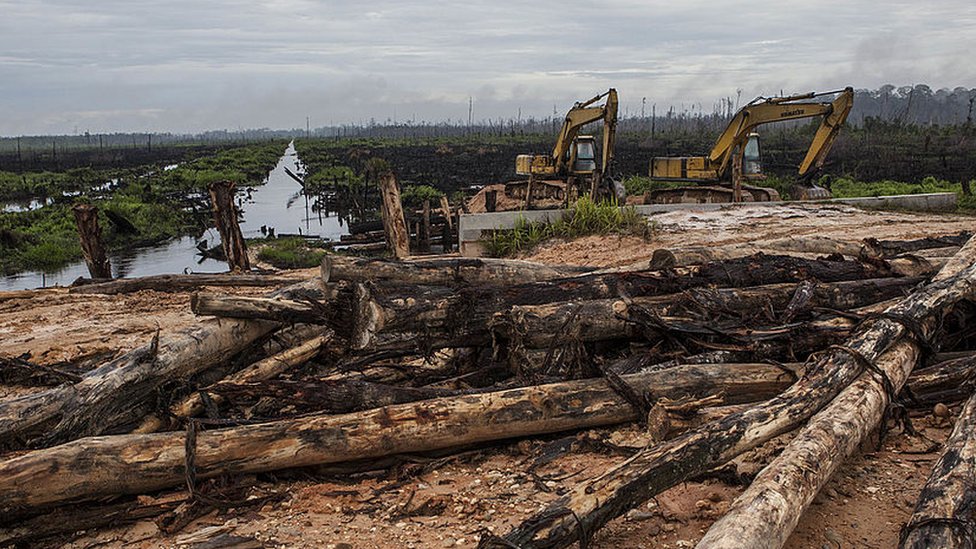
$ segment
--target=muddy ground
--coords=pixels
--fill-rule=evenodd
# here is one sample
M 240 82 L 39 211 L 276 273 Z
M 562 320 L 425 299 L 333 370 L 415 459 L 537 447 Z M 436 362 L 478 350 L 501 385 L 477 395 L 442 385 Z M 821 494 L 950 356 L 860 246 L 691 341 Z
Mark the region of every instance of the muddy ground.
M 626 459 L 626 448 L 640 446 L 645 437 L 637 425 L 516 441 L 436 459 L 414 455 L 394 469 L 355 474 L 309 471 L 236 479 L 255 483 L 251 493 L 272 498 L 249 507 L 210 512 L 176 533 L 165 535 L 152 520 L 89 532 L 49 542 L 52 547 L 177 547 L 219 531 L 253 538 L 270 547 L 473 547 L 483 531 L 502 533 L 532 515 L 571 486 Z M 656 216 L 653 240 L 613 236 L 550 243 L 527 257 L 542 261 L 603 266 L 622 265 L 649 257 L 655 248 L 745 242 L 792 235 L 813 234 L 854 241 L 866 237 L 906 239 L 956 233 L 976 226 L 972 217 L 861 211 L 847 206 L 814 208 L 793 206 L 706 213 L 684 212 Z M 896 429 L 878 446 L 872 443 L 842 467 L 803 517 L 787 546 L 805 549 L 896 546 L 899 528 L 908 518 L 917 495 L 952 424 L 923 409 L 913 421 L 921 435 L 909 436 Z M 195 321 L 189 310 L 189 295 L 147 291 L 121 296 L 88 296 L 55 289 L 39 292 L 32 299 L 0 295 L 0 356 L 28 354 L 39 363 L 54 363 L 104 352 L 128 350 L 148 342 L 157 329 L 164 333 Z M 692 547 L 711 523 L 725 511 L 743 487 L 715 478 L 681 484 L 598 531 L 591 547 Z M 736 460 L 739 474 L 753 474 L 774 456 L 785 442 L 782 437 Z M 0 387 L 0 399 L 23 394 L 24 388 Z M 249 289 L 238 293 L 259 295 L 267 290 Z M 148 496 L 147 501 L 179 493 Z

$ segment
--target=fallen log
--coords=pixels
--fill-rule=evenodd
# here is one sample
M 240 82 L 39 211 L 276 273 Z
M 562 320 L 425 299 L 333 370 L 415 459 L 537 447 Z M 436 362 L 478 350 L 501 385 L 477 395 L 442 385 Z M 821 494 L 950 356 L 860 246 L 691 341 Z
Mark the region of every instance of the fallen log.
M 838 254 L 854 258 L 888 258 L 936 248 L 959 247 L 968 240 L 968 232 L 960 235 L 921 239 L 910 241 L 880 241 L 871 238 L 858 242 L 850 242 L 819 236 L 790 237 L 760 242 L 741 243 L 716 246 L 703 246 L 667 249 L 661 248 L 655 250 L 649 262 L 649 269 L 656 269 L 690 265 L 749 256 L 757 253 L 776 254 L 787 252 L 795 256 L 813 258 L 824 255 Z M 915 255 L 937 257 L 941 256 L 922 253 Z
M 441 285 L 447 286 L 460 285 L 508 285 L 549 280 L 567 277 L 594 271 L 593 268 L 572 266 L 550 265 L 519 260 L 482 258 L 445 258 L 414 260 L 397 262 L 376 258 L 355 258 L 346 256 L 328 255 L 322 261 L 321 274 L 325 282 L 344 280 L 355 282 L 382 282 L 402 284 Z
M 958 417 L 952 432 L 919 497 L 911 518 L 902 529 L 899 547 L 903 549 L 960 548 L 976 546 L 976 529 L 973 514 L 976 497 L 976 394 L 967 400 Z
M 861 324 L 844 346 L 831 348 L 818 357 L 800 380 L 766 404 L 703 426 L 673 440 L 648 447 L 617 467 L 582 484 L 506 534 L 502 542 L 486 536 L 481 546 L 565 547 L 595 531 L 611 519 L 673 485 L 724 463 L 738 455 L 802 424 L 863 373 L 861 358 L 886 370 L 909 371 L 919 356 L 919 346 L 930 340 L 943 316 L 959 301 L 976 297 L 976 265 L 973 253 L 968 267 L 957 275 L 931 284 L 914 292 L 880 317 L 868 319 Z M 767 537 L 754 538 L 754 543 L 738 541 L 734 547 L 762 547 L 778 537 L 770 532 Z M 738 520 L 743 527 L 763 528 L 771 515 L 764 514 L 751 521 Z M 803 461 L 803 475 L 823 469 L 823 463 Z M 899 321 L 895 318 L 911 318 L 915 336 L 905 327 L 911 321 Z M 840 420 L 834 419 L 830 426 L 837 426 Z
M 926 237 L 918 239 L 905 241 L 891 240 L 883 240 L 879 241 L 873 238 L 865 239 L 865 242 L 872 247 L 880 250 L 886 256 L 893 256 L 906 253 L 910 253 L 928 249 L 950 247 L 960 247 L 966 244 L 974 234 L 972 232 L 962 231 L 954 235 L 946 235 L 935 237 Z
M 84 374 L 80 382 L 62 385 L 39 393 L 0 402 L 0 448 L 17 448 L 43 430 L 43 438 L 30 441 L 34 445 L 49 445 L 80 437 L 110 432 L 141 420 L 155 407 L 156 392 L 164 383 L 185 377 L 212 367 L 244 349 L 280 326 L 276 322 L 233 320 L 215 320 L 203 322 L 179 333 L 155 338 L 149 343 Z M 313 292 L 322 285 L 315 279 L 277 291 L 278 295 L 287 296 L 295 292 Z
M 328 317 L 326 311 L 313 302 L 275 298 L 217 295 L 202 293 L 195 293 L 191 295 L 190 308 L 196 315 L 206 315 L 239 319 L 260 319 L 277 321 L 282 323 L 309 324 L 324 324 Z
M 755 315 L 759 312 L 768 322 L 781 318 L 800 288 L 799 284 L 774 284 L 743 289 L 694 289 L 678 294 L 635 298 L 627 300 L 616 299 L 579 301 L 529 306 L 514 305 L 507 311 L 495 314 L 490 325 L 496 336 L 511 341 L 513 347 L 548 348 L 565 336 L 567 329 L 580 326 L 579 340 L 594 341 L 631 337 L 638 328 L 628 320 L 628 309 L 642 308 L 658 316 L 704 316 L 713 318 L 720 314 Z M 803 308 L 808 311 L 818 307 L 845 311 L 903 295 L 920 282 L 922 278 L 885 278 L 810 285 Z M 794 308 L 791 317 L 798 313 Z
M 482 442 L 635 421 L 639 413 L 603 379 L 591 379 L 422 401 L 337 416 L 317 415 L 268 423 L 199 432 L 196 436 L 195 469 L 199 479 L 230 473 L 255 472 L 380 457 L 399 453 L 418 452 Z M 20 508 L 33 508 L 76 499 L 91 499 L 107 495 L 141 493 L 184 483 L 185 433 L 156 433 L 92 437 L 32 452 L 0 462 L 0 513 L 8 513 Z M 655 391 L 669 380 L 675 385 L 707 393 L 715 390 L 710 381 L 717 376 L 729 382 L 725 389 L 740 395 L 770 394 L 781 388 L 782 381 L 770 384 L 769 365 L 712 365 L 708 371 L 694 365 L 623 377 L 637 391 Z M 792 377 L 786 372 L 778 371 L 786 381 Z
M 240 274 L 204 274 L 174 275 L 156 275 L 143 277 L 118 279 L 108 282 L 87 283 L 83 280 L 74 284 L 69 290 L 70 293 L 97 294 L 118 294 L 149 290 L 168 292 L 177 292 L 209 286 L 215 287 L 262 286 L 281 286 L 298 283 L 302 280 L 295 277 L 272 275 Z
M 920 356 L 920 342 L 905 345 L 904 359 L 892 361 L 881 360 L 873 361 L 880 372 L 864 372 L 825 407 L 817 413 L 776 459 L 763 469 L 749 488 L 735 500 L 728 514 L 714 524 L 698 545 L 703 548 L 740 547 L 783 547 L 802 513 L 845 458 L 861 444 L 879 424 L 890 398 L 900 390 Z M 971 240 L 936 277 L 924 292 L 934 300 L 950 303 L 976 297 L 976 240 Z M 901 310 L 898 314 L 907 314 L 919 322 L 914 329 L 931 333 L 938 318 L 912 314 L 911 310 Z
M 322 347 L 332 338 L 330 333 L 322 333 L 305 342 L 264 359 L 260 360 L 212 385 L 196 391 L 178 403 L 171 406 L 169 410 L 170 415 L 176 418 L 188 418 L 198 416 L 206 410 L 201 392 L 210 392 L 226 384 L 242 384 L 259 382 L 271 379 L 292 368 L 307 362 L 319 354 Z M 155 414 L 144 420 L 134 433 L 146 433 L 155 432 L 167 426 L 167 422 Z M 215 405 L 220 405 L 220 397 L 216 396 L 211 399 Z
M 421 341 L 432 348 L 455 345 L 467 338 L 474 338 L 481 344 L 488 338 L 486 328 L 494 313 L 520 305 L 537 305 L 546 303 L 672 294 L 699 287 L 745 287 L 806 280 L 829 282 L 887 277 L 888 269 L 852 261 L 807 260 L 783 256 L 754 256 L 745 258 L 656 272 L 634 272 L 588 275 L 503 287 L 472 287 L 451 291 L 441 287 L 415 288 L 409 293 L 399 288 L 384 289 L 359 287 L 352 339 L 354 349 L 394 350 L 417 345 Z M 377 337 L 384 333 L 398 334 L 389 341 Z

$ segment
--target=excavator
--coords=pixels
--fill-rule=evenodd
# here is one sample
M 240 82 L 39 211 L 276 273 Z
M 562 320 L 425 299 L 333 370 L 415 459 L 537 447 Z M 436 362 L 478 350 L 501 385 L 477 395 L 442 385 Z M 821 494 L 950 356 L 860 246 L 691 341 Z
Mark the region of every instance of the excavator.
M 774 189 L 749 184 L 762 182 L 766 177 L 762 172 L 759 137 L 755 130 L 758 126 L 774 122 L 820 117 L 821 123 L 803 161 L 799 167 L 799 182 L 791 191 L 795 198 L 803 200 L 830 198 L 829 191 L 813 184 L 812 179 L 822 167 L 827 154 L 852 107 L 854 94 L 852 87 L 830 92 L 802 94 L 784 97 L 758 98 L 739 110 L 716 142 L 708 156 L 652 158 L 650 168 L 650 179 L 658 181 L 690 182 L 696 185 L 650 191 L 644 198 L 644 203 L 705 203 L 780 200 L 779 193 Z M 830 95 L 837 95 L 833 102 L 812 102 L 807 100 Z
M 523 176 L 528 176 L 528 180 L 506 183 L 505 194 L 511 198 L 523 200 L 525 209 L 530 209 L 534 200 L 557 199 L 567 204 L 582 193 L 581 187 L 594 199 L 611 191 L 619 193 L 618 185 L 613 185 L 610 178 L 613 159 L 618 106 L 617 90 L 611 89 L 584 102 L 577 102 L 567 113 L 551 154 L 545 155 L 524 154 L 516 156 L 516 174 Z M 584 125 L 603 120 L 603 131 L 600 163 L 597 163 L 597 149 L 595 136 L 578 134 Z

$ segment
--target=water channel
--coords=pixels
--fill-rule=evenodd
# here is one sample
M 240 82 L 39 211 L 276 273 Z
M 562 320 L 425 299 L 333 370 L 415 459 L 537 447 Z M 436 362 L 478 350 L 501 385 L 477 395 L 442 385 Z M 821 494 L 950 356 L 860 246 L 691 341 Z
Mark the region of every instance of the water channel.
M 304 167 L 291 143 L 268 176 L 265 184 L 251 189 L 241 189 L 238 198 L 243 217 L 241 228 L 245 238 L 259 238 L 263 236 L 262 228 L 273 228 L 277 234 L 299 234 L 337 240 L 344 234 L 348 234 L 348 226 L 338 217 L 314 212 L 300 184 L 286 173 L 286 168 L 297 174 L 305 173 Z M 154 246 L 121 251 L 110 255 L 114 277 L 130 277 L 189 272 L 207 273 L 227 271 L 226 262 L 202 257 L 197 248 L 198 240 L 206 240 L 207 247 L 219 244 L 219 233 L 211 227 L 199 239 L 188 236 L 171 240 Z M 24 272 L 0 278 L 0 291 L 69 285 L 79 277 L 90 276 L 83 260 L 53 272 Z M 43 208 L 43 203 L 31 206 Z

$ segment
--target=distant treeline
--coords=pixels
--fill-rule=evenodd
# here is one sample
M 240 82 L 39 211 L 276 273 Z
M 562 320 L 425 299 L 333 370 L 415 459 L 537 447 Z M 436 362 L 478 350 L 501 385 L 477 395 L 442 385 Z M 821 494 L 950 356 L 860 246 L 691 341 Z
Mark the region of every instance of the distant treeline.
M 925 85 L 895 87 L 887 84 L 876 90 L 857 90 L 852 113 L 829 158 L 828 172 L 866 179 L 914 179 L 930 175 L 949 180 L 971 179 L 976 173 L 976 127 L 973 123 L 976 88 L 932 89 Z M 40 136 L 0 139 L 0 170 L 15 172 L 48 170 L 57 171 L 81 167 L 122 167 L 152 163 L 173 163 L 238 144 L 307 136 L 305 129 L 281 130 L 260 129 L 241 131 L 214 131 L 196 135 L 158 134 L 88 134 L 72 136 Z M 501 158 L 474 158 L 471 164 L 483 167 L 504 157 L 504 165 L 490 172 L 493 178 L 504 173 L 514 177 L 510 155 L 515 151 L 541 153 L 548 151 L 562 121 L 563 113 L 542 119 L 517 117 L 467 122 L 418 123 L 389 121 L 311 129 L 311 137 L 332 140 L 338 147 L 376 140 L 385 140 L 386 153 L 399 148 L 399 153 L 412 157 L 411 166 L 418 166 L 420 158 L 443 144 L 473 144 L 472 150 L 491 151 Z M 651 156 L 705 154 L 734 112 L 738 99 L 720 98 L 709 113 L 700 106 L 661 109 L 652 103 L 640 113 L 626 113 L 619 121 L 617 168 L 624 175 L 644 175 Z M 801 160 L 818 121 L 780 124 L 761 128 L 767 170 L 787 175 Z M 464 175 L 453 172 L 451 187 Z M 439 163 L 451 161 L 440 157 Z

